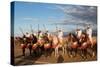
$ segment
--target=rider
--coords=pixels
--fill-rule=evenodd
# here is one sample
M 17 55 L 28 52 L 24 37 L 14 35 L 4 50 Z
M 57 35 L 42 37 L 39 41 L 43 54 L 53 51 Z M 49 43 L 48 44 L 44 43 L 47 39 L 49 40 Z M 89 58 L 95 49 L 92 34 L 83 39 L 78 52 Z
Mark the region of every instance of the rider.
M 79 46 L 81 45 L 81 40 L 82 30 L 78 28 L 76 31 L 76 35 Z
M 82 32 L 82 30 L 81 29 L 77 29 L 76 31 L 76 35 L 78 39 L 80 39 Z
M 38 39 L 42 39 L 43 38 L 43 34 L 42 31 L 39 31 L 38 34 Z
M 30 38 L 30 35 L 27 31 L 25 36 L 28 38 Z
M 86 29 L 86 33 L 91 43 L 92 43 L 92 29 L 89 24 Z
M 27 44 L 28 46 L 31 42 L 31 33 L 30 35 L 27 31 L 25 35 Z
M 58 37 L 60 44 L 60 45 L 64 45 L 62 44 L 63 42 L 62 43 L 63 39 L 64 34 L 62 30 L 59 30 L 58 33 Z
M 58 37 L 59 39 L 63 39 L 63 35 L 64 35 L 62 30 L 59 30 L 58 33 Z

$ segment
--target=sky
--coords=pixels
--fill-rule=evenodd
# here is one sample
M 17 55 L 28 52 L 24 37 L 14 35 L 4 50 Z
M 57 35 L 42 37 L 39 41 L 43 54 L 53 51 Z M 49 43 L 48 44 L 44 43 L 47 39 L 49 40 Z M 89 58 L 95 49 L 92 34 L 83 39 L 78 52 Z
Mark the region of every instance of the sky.
M 87 6 L 79 5 L 63 4 L 52 4 L 46 3 L 26 2 L 15 2 L 14 5 L 14 32 L 15 36 L 17 36 L 22 35 L 21 31 L 22 29 L 23 33 L 27 32 L 31 32 L 31 29 L 36 32 L 38 31 L 38 24 L 39 26 L 39 30 L 44 30 L 42 31 L 48 30 L 52 32 L 56 31 L 56 26 L 59 29 L 61 29 L 66 32 L 74 30 L 78 27 L 83 29 L 87 24 L 91 24 L 93 29 L 97 30 L 97 7 L 95 6 Z

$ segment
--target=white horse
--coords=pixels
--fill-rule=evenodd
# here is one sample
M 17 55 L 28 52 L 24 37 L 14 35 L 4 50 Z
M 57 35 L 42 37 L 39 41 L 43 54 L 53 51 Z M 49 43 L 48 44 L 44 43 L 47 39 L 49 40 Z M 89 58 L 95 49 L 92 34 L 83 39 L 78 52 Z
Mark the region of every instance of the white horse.
M 65 52 L 66 54 L 66 43 L 67 45 L 66 40 L 65 38 L 60 39 L 55 35 L 53 35 L 53 40 L 52 45 L 54 49 L 55 56 L 56 58 L 59 54 L 59 48 L 63 49 L 62 50 L 63 55 Z

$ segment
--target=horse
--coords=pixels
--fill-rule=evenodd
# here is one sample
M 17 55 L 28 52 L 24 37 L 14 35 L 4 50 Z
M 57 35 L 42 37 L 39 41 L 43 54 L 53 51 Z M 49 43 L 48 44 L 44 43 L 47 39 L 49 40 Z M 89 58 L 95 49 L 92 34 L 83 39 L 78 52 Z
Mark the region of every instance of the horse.
M 25 48 L 28 48 L 31 56 L 32 50 L 32 44 L 34 44 L 38 41 L 37 40 L 36 36 L 32 35 L 28 38 L 24 36 L 22 37 L 24 38 L 21 38 L 23 42 L 21 43 L 22 53 L 23 51 L 23 56 L 25 56 Z
M 63 38 L 58 38 L 58 42 L 59 42 L 57 47 L 59 48 L 57 49 L 59 53 L 59 49 L 62 50 L 62 54 L 64 55 L 66 53 L 67 41 L 66 37 L 61 37 Z
M 58 48 L 59 40 L 57 36 L 56 35 L 52 35 L 52 49 L 54 50 L 54 54 L 56 58 L 58 54 Z
M 97 52 L 97 40 L 94 36 L 92 39 L 92 44 L 91 41 L 87 40 L 89 41 L 87 42 L 89 47 L 88 48 L 88 53 L 92 56 L 90 57 L 95 57 Z
M 44 38 L 45 42 L 44 47 L 45 55 L 46 57 L 50 55 L 51 55 L 51 54 L 52 48 L 51 50 L 52 44 L 52 36 L 51 35 L 47 36 L 49 35 L 45 35 Z
M 80 47 L 79 45 L 78 49 L 80 52 L 80 54 L 83 59 L 87 58 L 87 50 L 89 45 L 88 44 L 88 37 L 86 33 L 82 33 L 82 34 L 79 40 L 80 44 Z
M 85 33 L 83 33 L 81 37 L 83 38 L 81 38 L 82 40 L 82 44 L 80 48 L 82 52 L 81 56 L 82 54 L 84 59 L 85 58 L 88 57 L 86 55 L 88 54 L 92 57 L 94 57 L 96 53 L 97 49 L 97 42 L 96 38 L 92 37 L 92 43 L 90 40 L 87 34 Z
M 68 42 L 67 49 L 68 56 L 72 58 L 73 57 L 75 57 L 77 53 L 77 49 L 79 45 L 78 42 L 78 40 L 74 34 L 70 33 L 69 33 L 67 37 Z

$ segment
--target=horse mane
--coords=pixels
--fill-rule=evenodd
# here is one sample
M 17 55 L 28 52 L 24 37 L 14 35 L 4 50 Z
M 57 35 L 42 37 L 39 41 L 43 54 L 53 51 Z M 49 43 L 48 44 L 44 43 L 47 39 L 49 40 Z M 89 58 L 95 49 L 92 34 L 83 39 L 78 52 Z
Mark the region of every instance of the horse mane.
M 73 42 L 78 41 L 78 39 L 76 35 L 72 33 L 72 37 L 73 35 L 72 40 Z

